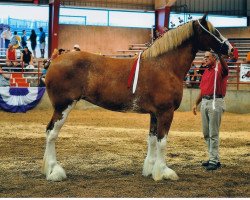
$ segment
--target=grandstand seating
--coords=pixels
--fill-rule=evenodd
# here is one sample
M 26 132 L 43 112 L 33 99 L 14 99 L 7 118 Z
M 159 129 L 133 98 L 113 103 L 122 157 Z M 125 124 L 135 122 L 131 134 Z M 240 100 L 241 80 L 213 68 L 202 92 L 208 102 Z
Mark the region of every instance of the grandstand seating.
M 248 52 L 250 52 L 250 38 L 231 38 L 229 39 L 230 43 L 234 43 L 235 47 L 238 49 L 239 55 L 239 61 L 244 61 Z M 129 44 L 128 49 L 126 50 L 120 50 L 116 51 L 120 54 L 112 54 L 106 55 L 106 54 L 103 56 L 117 57 L 121 57 L 128 58 L 132 57 L 136 55 L 141 51 L 147 49 L 147 44 Z M 201 61 L 202 60 L 204 56 L 204 52 L 200 51 L 199 51 L 196 56 L 195 60 L 197 61 Z
M 23 74 L 17 73 L 12 73 L 10 79 L 10 86 L 13 87 L 28 87 L 31 85 L 27 82 L 27 78 L 25 78 L 24 79 Z

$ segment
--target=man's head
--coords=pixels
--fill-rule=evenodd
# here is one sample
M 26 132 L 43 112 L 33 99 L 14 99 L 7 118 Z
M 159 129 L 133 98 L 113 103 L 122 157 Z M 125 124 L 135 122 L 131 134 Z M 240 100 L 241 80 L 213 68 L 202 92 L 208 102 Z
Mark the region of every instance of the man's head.
M 216 54 L 208 51 L 206 52 L 205 53 L 204 60 L 204 64 L 209 67 L 215 65 L 216 60 L 217 58 Z
M 43 28 L 41 27 L 39 29 L 41 33 L 43 30 Z
M 28 51 L 28 47 L 26 46 L 25 45 L 23 49 L 25 49 L 23 50 L 27 52 Z

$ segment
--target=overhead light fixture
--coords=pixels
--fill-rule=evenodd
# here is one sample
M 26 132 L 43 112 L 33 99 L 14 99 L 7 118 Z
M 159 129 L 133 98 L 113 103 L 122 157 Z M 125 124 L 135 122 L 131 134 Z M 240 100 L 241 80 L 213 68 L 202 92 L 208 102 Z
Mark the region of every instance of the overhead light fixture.
M 178 16 L 179 22 L 179 23 L 183 23 L 183 19 L 182 19 L 179 17 Z
M 172 21 L 170 22 L 171 28 L 173 28 L 175 27 L 175 25 Z
M 188 20 L 192 20 L 192 17 L 189 13 L 188 18 Z

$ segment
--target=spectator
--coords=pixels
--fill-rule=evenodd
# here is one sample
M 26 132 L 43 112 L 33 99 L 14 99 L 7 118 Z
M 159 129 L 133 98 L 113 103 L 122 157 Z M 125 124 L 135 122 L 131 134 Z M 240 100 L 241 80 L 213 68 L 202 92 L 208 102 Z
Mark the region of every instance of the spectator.
M 32 54 L 28 48 L 29 47 L 25 46 L 22 52 L 21 58 L 21 62 L 22 61 L 24 65 L 33 65 L 33 58 Z
M 220 63 L 218 63 L 218 70 L 216 73 L 216 55 L 206 51 L 205 56 L 205 62 L 208 67 L 204 72 L 202 80 L 200 84 L 200 93 L 196 100 L 196 102 L 192 109 L 195 116 L 196 115 L 197 107 L 201 101 L 201 111 L 203 131 L 204 138 L 208 148 L 209 160 L 201 164 L 207 169 L 205 170 L 217 170 L 221 166 L 220 162 L 219 153 L 219 131 L 221 120 L 222 115 L 225 110 L 225 106 L 224 97 L 226 93 L 226 88 L 228 77 L 228 68 L 227 64 L 223 58 L 219 54 Z M 216 81 L 216 88 L 214 88 L 214 84 L 215 78 L 217 72 Z M 215 89 L 215 94 L 213 93 Z
M 190 88 L 196 86 L 197 84 L 195 83 L 197 78 L 196 66 L 193 62 L 191 66 L 191 67 L 188 72 L 187 75 L 186 82 L 187 82 L 186 84 L 188 88 Z
M 10 42 L 13 46 L 14 49 L 20 49 L 21 48 L 20 45 L 21 40 L 20 36 L 17 35 L 17 31 L 14 31 L 14 34 L 11 39 Z
M 16 62 L 17 58 L 16 53 L 16 49 L 14 49 L 12 44 L 10 42 L 8 49 L 6 51 L 6 65 L 10 67 L 10 66 L 14 67 L 17 66 L 17 60 Z
M 21 37 L 21 45 L 24 50 L 25 45 L 26 47 L 27 45 L 27 40 L 26 31 L 24 30 L 21 32 L 23 33 Z
M 37 40 L 37 36 L 34 29 L 32 29 L 31 32 L 30 38 L 29 39 L 31 43 L 31 48 L 35 59 L 36 57 L 36 52 Z
M 39 30 L 40 30 L 40 34 L 39 38 L 40 46 L 41 58 L 44 58 L 45 52 L 45 36 L 46 38 L 45 32 L 44 32 L 42 27 L 40 27 Z
M 199 80 L 199 83 L 202 79 L 202 75 L 203 75 L 205 70 L 207 67 L 205 60 L 205 57 L 204 57 L 202 62 L 199 68 L 199 70 L 197 70 L 197 75 L 200 75 L 196 78 Z
M 227 61 L 228 62 L 237 62 L 239 56 L 238 51 L 238 49 L 236 48 L 234 43 L 231 43 L 231 44 L 234 48 L 233 55 L 230 57 L 229 58 Z
M 249 63 L 250 63 L 250 52 L 248 52 L 246 58 L 246 62 Z
M 75 44 L 72 51 L 81 51 L 80 48 L 81 47 L 77 44 Z
M 1 65 L 0 68 L 0 87 L 10 86 L 10 80 L 9 82 L 10 76 L 10 74 L 5 74 L 3 70 L 2 69 Z
M 59 49 L 58 51 L 58 55 L 60 55 L 66 53 L 64 49 Z
M 12 37 L 12 34 L 10 30 L 10 27 L 7 28 L 7 29 L 2 32 L 1 37 L 2 38 L 4 39 L 5 43 L 5 49 L 7 49 L 9 45 L 10 41 Z

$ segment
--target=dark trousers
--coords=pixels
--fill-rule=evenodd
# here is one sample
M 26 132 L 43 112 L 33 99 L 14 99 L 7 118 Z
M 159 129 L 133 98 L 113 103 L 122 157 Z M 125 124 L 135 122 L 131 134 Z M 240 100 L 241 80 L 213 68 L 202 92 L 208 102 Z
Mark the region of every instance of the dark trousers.
M 10 40 L 6 39 L 5 40 L 5 48 L 7 49 L 10 42 Z

